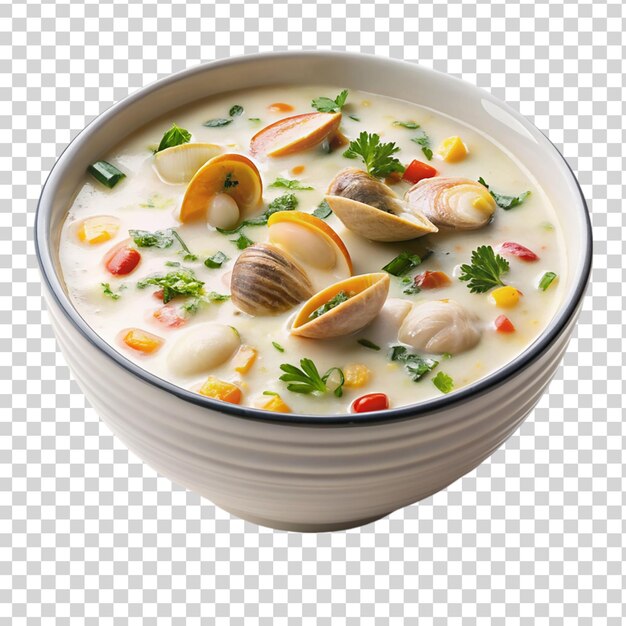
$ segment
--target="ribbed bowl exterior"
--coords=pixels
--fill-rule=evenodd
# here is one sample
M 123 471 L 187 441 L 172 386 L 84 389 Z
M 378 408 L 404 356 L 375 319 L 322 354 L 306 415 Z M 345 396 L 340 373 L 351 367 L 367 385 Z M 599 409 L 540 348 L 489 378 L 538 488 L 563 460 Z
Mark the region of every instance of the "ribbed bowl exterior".
M 245 519 L 277 528 L 306 531 L 347 528 L 382 516 L 439 491 L 480 464 L 513 433 L 536 404 L 559 364 L 574 322 L 538 360 L 505 383 L 458 406 L 413 418 L 371 424 L 323 425 L 294 424 L 266 422 L 226 415 L 185 401 L 143 381 L 110 360 L 69 323 L 52 297 L 47 299 L 57 340 L 85 396 L 117 437 L 158 472 Z

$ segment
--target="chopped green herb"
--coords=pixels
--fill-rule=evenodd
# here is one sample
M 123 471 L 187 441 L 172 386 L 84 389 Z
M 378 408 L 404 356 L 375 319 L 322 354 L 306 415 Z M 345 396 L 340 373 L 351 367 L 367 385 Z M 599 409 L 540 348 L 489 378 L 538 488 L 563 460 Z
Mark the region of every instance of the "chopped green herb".
M 497 193 L 491 190 L 490 187 L 482 177 L 479 177 L 478 182 L 488 189 L 491 195 L 494 199 L 497 205 L 504 210 L 509 210 L 523 203 L 523 202 L 531 193 L 529 190 L 517 196 L 510 196 Z
M 113 292 L 111 288 L 109 283 L 101 283 L 103 290 L 103 295 L 104 295 L 114 300 L 119 300 L 122 294 L 118 293 L 127 287 L 125 285 L 121 285 L 117 293 Z
M 539 287 L 542 291 L 546 291 L 557 277 L 557 274 L 553 272 L 546 272 L 542 277 L 539 283 Z
M 415 283 L 412 279 L 409 279 L 408 286 L 403 289 L 403 293 L 406 295 L 415 295 L 421 292 L 421 288 L 417 285 Z
M 420 125 L 413 121 L 394 121 L 393 124 L 395 126 L 403 127 L 407 129 L 415 130 L 420 128 Z
M 140 247 L 154 247 L 162 249 L 171 247 L 173 244 L 175 239 L 172 229 L 167 229 L 165 230 L 152 232 L 143 230 L 130 230 L 128 231 L 135 244 Z
M 461 265 L 461 273 L 458 280 L 464 281 L 468 281 L 468 287 L 472 293 L 484 293 L 495 287 L 504 285 L 501 276 L 509 271 L 509 262 L 500 255 L 496 255 L 492 247 L 483 245 L 472 252 L 471 261 L 471 265 L 465 264 Z
M 357 122 L 360 122 L 360 118 L 354 115 L 349 115 L 348 117 L 353 120 Z
M 322 96 L 311 101 L 311 106 L 320 112 L 332 113 L 341 111 L 346 102 L 348 95 L 348 90 L 342 90 L 338 96 L 334 99 Z
M 252 245 L 254 242 L 248 238 L 244 233 L 240 233 L 238 238 L 230 241 L 235 244 L 235 245 L 239 250 L 243 250 Z
M 284 354 L 285 350 L 278 342 L 272 341 L 272 346 L 278 351 Z
M 159 209 L 163 209 L 168 207 L 173 204 L 173 198 L 164 198 L 159 194 L 153 194 L 148 198 L 146 202 L 138 204 L 142 208 Z
M 256 117 L 255 117 L 248 118 L 249 121 L 254 122 L 260 122 L 261 120 L 261 118 Z
M 448 359 L 452 358 L 452 355 L 450 353 L 446 352 L 445 352 L 441 354 L 441 360 L 448 360 Z
M 393 346 L 389 356 L 390 360 L 403 363 L 407 372 L 415 382 L 420 380 L 437 366 L 439 362 L 431 358 L 422 356 L 408 351 L 406 347 L 402 346 Z
M 222 234 L 228 235 L 237 233 L 247 226 L 258 226 L 265 225 L 272 214 L 281 211 L 286 211 L 295 210 L 298 205 L 297 197 L 293 194 L 285 194 L 274 199 L 269 205 L 265 212 L 259 216 L 242 221 L 239 225 L 232 229 L 228 229 L 216 228 Z
M 183 255 L 183 260 L 188 262 L 192 262 L 198 260 L 198 256 L 192 253 L 184 241 L 175 229 L 170 229 L 171 233 L 178 241 L 182 249 Z
M 325 219 L 332 214 L 332 210 L 330 206 L 326 200 L 323 200 L 313 212 L 313 215 L 321 219 Z
M 88 166 L 87 171 L 99 182 L 111 189 L 126 176 L 121 170 L 106 161 L 98 161 Z
M 215 269 L 216 268 L 221 268 L 223 263 L 229 260 L 229 257 L 219 250 L 218 252 L 204 260 L 204 264 L 206 267 Z
M 344 157 L 352 159 L 360 157 L 363 161 L 367 170 L 371 175 L 382 178 L 387 176 L 393 172 L 403 173 L 405 169 L 398 159 L 392 156 L 401 149 L 393 142 L 385 143 L 380 143 L 380 137 L 376 134 L 370 134 L 366 132 L 361 132 L 358 139 L 351 141 L 348 148 L 343 154 Z
M 262 395 L 271 396 L 279 396 L 279 394 L 275 392 L 271 391 L 264 391 L 263 390 Z
M 380 346 L 379 346 L 365 338 L 364 338 L 357 340 L 357 344 L 358 343 L 364 347 L 377 351 L 381 350 Z
M 233 176 L 232 172 L 228 172 L 226 176 L 223 184 L 223 188 L 226 189 L 237 187 L 239 183 L 240 182 L 234 179 L 233 180 Z
M 243 113 L 244 109 L 242 106 L 238 105 L 234 105 L 230 108 L 229 112 L 229 116 L 232 117 L 240 116 Z
M 165 266 L 172 267 L 179 267 L 181 266 L 180 262 L 174 261 L 166 261 L 165 264 Z
M 137 283 L 137 288 L 142 289 L 150 285 L 159 287 L 163 292 L 163 303 L 165 304 L 177 296 L 191 296 L 198 297 L 204 294 L 203 288 L 204 282 L 198 279 L 192 270 L 183 268 L 165 274 L 155 275 L 143 279 Z
M 185 129 L 181 128 L 174 123 L 170 129 L 165 132 L 156 150 L 158 152 L 171 147 L 184 144 L 189 142 L 191 138 L 191 134 Z
M 440 370 L 432 380 L 433 384 L 444 394 L 450 393 L 454 388 L 454 383 L 452 378 L 448 375 L 441 371 Z
M 292 190 L 311 190 L 314 188 L 312 186 L 308 186 L 303 184 L 297 180 L 291 180 L 279 177 L 268 187 L 275 188 L 286 188 Z
M 332 391 L 336 397 L 341 397 L 343 392 L 344 375 L 340 368 L 330 368 L 321 376 L 312 360 L 303 357 L 300 362 L 301 369 L 291 364 L 281 364 L 280 369 L 285 373 L 278 379 L 287 383 L 287 389 L 295 393 L 312 394 L 310 393 L 324 394 Z M 333 390 L 327 385 L 327 381 L 336 371 L 339 384 Z
M 309 322 L 310 321 L 315 319 L 326 313 L 339 305 L 347 301 L 351 297 L 344 291 L 339 291 L 333 298 L 323 305 L 314 310 L 308 317 Z
M 425 131 L 421 130 L 419 135 L 410 140 L 414 142 L 421 146 L 423 154 L 425 155 L 428 160 L 432 160 L 433 153 L 431 148 L 430 139 Z
M 549 232 L 554 231 L 554 226 L 552 223 L 545 221 L 540 224 L 540 225 L 542 229 Z
M 417 255 L 405 251 L 396 257 L 381 269 L 395 276 L 402 276 L 418 266 L 423 260 Z
M 221 127 L 225 126 L 229 124 L 233 121 L 232 118 L 217 118 L 209 120 L 203 124 L 203 126 L 212 128 Z
M 230 299 L 229 295 L 222 294 L 212 291 L 193 298 L 184 303 L 181 307 L 187 314 L 194 314 L 204 305 L 212 303 L 220 303 Z

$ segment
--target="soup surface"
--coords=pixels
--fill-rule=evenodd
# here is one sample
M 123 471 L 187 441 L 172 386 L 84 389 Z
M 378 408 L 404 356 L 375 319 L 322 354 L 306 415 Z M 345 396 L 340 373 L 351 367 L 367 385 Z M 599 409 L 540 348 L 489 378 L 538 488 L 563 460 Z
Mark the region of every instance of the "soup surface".
M 232 93 L 182 109 L 121 140 L 117 148 L 92 167 L 67 216 L 60 243 L 61 265 L 70 298 L 87 323 L 110 345 L 143 368 L 182 387 L 227 402 L 276 411 L 324 415 L 377 410 L 411 404 L 457 390 L 502 367 L 532 343 L 550 321 L 561 300 L 566 259 L 557 215 L 539 186 L 508 153 L 474 128 L 413 104 L 359 91 L 340 96 L 333 86 L 289 86 Z

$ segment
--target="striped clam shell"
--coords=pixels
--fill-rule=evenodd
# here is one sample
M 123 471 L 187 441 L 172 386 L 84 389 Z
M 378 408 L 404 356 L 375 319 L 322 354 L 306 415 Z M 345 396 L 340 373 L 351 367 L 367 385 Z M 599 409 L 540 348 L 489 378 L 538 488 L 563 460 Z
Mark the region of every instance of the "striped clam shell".
M 270 244 L 254 244 L 245 250 L 238 258 L 233 268 L 231 279 L 231 296 L 233 304 L 243 311 L 253 316 L 279 314 L 312 297 L 314 290 L 308 277 L 302 268 L 285 252 Z

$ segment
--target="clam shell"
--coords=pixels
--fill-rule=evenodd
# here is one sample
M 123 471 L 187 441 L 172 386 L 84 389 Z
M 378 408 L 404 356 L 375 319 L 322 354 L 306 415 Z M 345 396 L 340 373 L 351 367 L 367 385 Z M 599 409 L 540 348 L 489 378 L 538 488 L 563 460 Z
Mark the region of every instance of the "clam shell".
M 409 208 L 388 186 L 361 170 L 354 168 L 348 168 L 339 172 L 331 182 L 325 199 L 333 211 L 348 229 L 372 241 L 390 242 L 403 241 L 417 238 L 439 230 L 420 213 Z
M 312 297 L 304 304 L 295 319 L 290 334 L 315 339 L 325 339 L 348 335 L 359 330 L 371 322 L 378 315 L 384 304 L 388 294 L 390 282 L 389 275 L 385 273 L 371 273 L 352 277 L 329 286 Z M 308 320 L 311 313 L 332 299 L 342 291 L 354 294 L 349 299 L 312 320 Z
M 308 298 L 314 293 L 310 280 L 302 268 L 286 252 L 270 244 L 254 244 L 245 250 L 238 258 L 233 267 L 231 279 L 231 297 L 233 304 L 243 311 L 251 315 L 274 315 L 287 311 Z
M 485 226 L 491 219 L 496 209 L 496 203 L 487 189 L 479 182 L 463 178 L 438 177 L 421 180 L 408 190 L 405 195 L 405 200 L 412 209 L 422 212 L 430 221 L 441 229 L 454 230 L 473 230 Z

